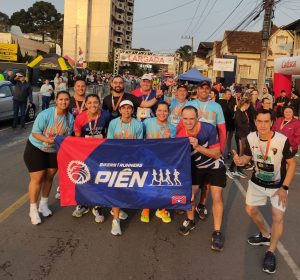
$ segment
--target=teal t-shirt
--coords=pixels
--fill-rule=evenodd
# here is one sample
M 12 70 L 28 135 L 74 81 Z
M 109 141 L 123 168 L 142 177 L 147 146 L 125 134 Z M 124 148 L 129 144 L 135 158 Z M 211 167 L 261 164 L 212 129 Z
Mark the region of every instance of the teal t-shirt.
M 196 100 L 188 101 L 185 106 L 191 106 L 195 107 L 198 111 L 199 119 L 199 121 L 206 122 L 214 125 L 215 126 L 226 123 L 225 122 L 224 115 L 222 109 L 220 105 L 214 101 L 208 101 L 206 102 L 195 99 Z
M 56 107 L 51 107 L 39 113 L 33 125 L 32 131 L 29 137 L 29 141 L 36 147 L 45 152 L 54 153 L 56 152 L 55 145 L 40 141 L 33 137 L 32 133 L 42 134 L 47 137 L 53 137 L 57 135 L 67 136 L 70 135 L 73 131 L 74 118 L 72 114 L 68 112 L 68 118 L 65 116 L 61 116 L 57 115 L 56 122 L 55 121 L 55 115 Z
M 112 120 L 111 121 L 108 128 L 107 139 L 143 139 L 143 124 L 139 121 L 133 118 L 132 118 L 130 123 L 122 123 L 120 117 L 117 118 Z
M 145 122 L 143 122 L 145 129 L 146 139 L 152 139 L 167 138 L 165 135 L 165 133 L 166 129 L 170 129 L 171 134 L 170 136 L 171 138 L 175 138 L 176 136 L 176 129 L 172 124 L 168 123 L 165 125 L 161 125 L 157 123 L 157 118 L 149 118 L 143 121 Z

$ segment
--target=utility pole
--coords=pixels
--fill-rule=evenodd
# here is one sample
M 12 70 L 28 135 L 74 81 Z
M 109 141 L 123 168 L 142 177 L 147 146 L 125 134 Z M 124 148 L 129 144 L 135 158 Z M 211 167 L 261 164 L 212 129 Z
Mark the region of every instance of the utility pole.
M 267 61 L 268 51 L 268 46 L 271 30 L 272 17 L 273 13 L 274 0 L 264 0 L 264 6 L 265 12 L 262 31 L 262 49 L 260 58 L 259 71 L 258 82 L 257 86 L 258 86 L 259 95 L 261 96 L 263 91 L 263 87 L 265 86 L 266 72 Z
M 193 53 L 194 41 L 194 37 L 192 36 L 183 36 L 180 38 L 185 39 L 190 39 L 191 41 L 191 63 L 190 68 L 192 66 L 193 58 Z
M 77 23 L 75 29 L 75 42 L 74 57 L 74 71 L 76 75 L 77 73 L 77 51 L 78 45 L 77 47 L 78 35 L 78 29 L 79 25 Z

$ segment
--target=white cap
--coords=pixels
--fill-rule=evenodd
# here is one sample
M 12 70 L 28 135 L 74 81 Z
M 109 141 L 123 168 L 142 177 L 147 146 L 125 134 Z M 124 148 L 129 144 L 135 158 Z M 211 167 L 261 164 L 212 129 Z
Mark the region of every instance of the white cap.
M 120 108 L 125 105 L 129 105 L 133 107 L 134 107 L 133 103 L 129 100 L 124 100 L 120 103 L 119 108 Z
M 152 77 L 151 74 L 144 74 L 141 79 L 143 80 L 147 80 L 152 81 Z

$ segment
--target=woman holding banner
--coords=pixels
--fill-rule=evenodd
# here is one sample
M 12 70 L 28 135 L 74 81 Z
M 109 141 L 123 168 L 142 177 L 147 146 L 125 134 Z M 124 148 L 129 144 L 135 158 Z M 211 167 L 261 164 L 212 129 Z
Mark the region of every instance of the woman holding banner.
M 107 139 L 143 139 L 143 127 L 142 123 L 131 117 L 134 110 L 134 104 L 129 100 L 124 100 L 120 102 L 119 109 L 120 117 L 114 119 L 110 122 L 108 130 Z M 112 226 L 111 233 L 116 236 L 122 234 L 120 223 L 120 219 L 125 220 L 129 216 L 123 211 L 119 208 L 113 206 L 111 214 L 112 213 L 114 217 L 112 222 Z
M 145 128 L 146 138 L 147 139 L 173 138 L 177 137 L 175 133 L 176 128 L 171 126 L 173 125 L 168 123 L 169 107 L 168 103 L 163 101 L 164 102 L 159 102 L 156 111 L 156 118 L 150 118 L 146 119 L 143 123 Z M 168 211 L 164 209 L 158 209 L 155 214 L 159 218 L 165 223 L 170 223 L 171 219 L 170 215 Z M 141 215 L 140 220 L 145 223 L 149 223 L 149 215 L 150 209 L 143 209 Z
M 29 172 L 30 178 L 29 188 L 30 210 L 29 216 L 30 216 L 32 225 L 36 225 L 41 223 L 39 212 L 45 217 L 52 215 L 51 211 L 48 207 L 48 199 L 51 189 L 54 176 L 57 171 L 57 163 L 56 152 L 54 144 L 54 140 L 57 135 L 61 135 L 66 136 L 71 134 L 74 120 L 72 114 L 68 112 L 68 108 L 70 100 L 70 94 L 66 91 L 61 91 L 57 93 L 55 102 L 56 106 L 52 107 L 41 112 L 37 117 L 35 121 L 24 152 L 24 160 Z M 39 205 L 37 209 L 37 202 L 40 193 L 42 193 Z
M 96 94 L 90 94 L 85 97 L 84 103 L 87 110 L 83 111 L 76 117 L 74 125 L 74 132 L 76 137 L 95 138 L 100 138 L 98 139 L 106 138 L 107 131 L 110 119 L 110 115 L 109 112 L 101 110 L 100 107 L 101 102 L 99 96 Z M 95 217 L 95 222 L 100 223 L 104 222 L 104 216 L 102 212 L 102 208 L 99 206 L 95 206 L 92 210 L 92 212 Z M 84 209 L 85 208 L 87 213 L 90 207 L 82 205 L 78 205 L 72 215 L 77 218 L 81 217 Z

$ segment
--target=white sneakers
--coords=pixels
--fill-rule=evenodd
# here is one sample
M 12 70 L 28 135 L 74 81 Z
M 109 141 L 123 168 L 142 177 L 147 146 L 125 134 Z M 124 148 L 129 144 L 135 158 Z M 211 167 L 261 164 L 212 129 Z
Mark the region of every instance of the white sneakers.
M 120 208 L 119 219 L 122 220 L 126 220 L 128 218 L 128 214 L 121 209 Z M 111 215 L 114 215 L 112 209 L 110 212 Z
M 37 210 L 36 211 L 32 210 L 31 210 L 29 214 L 30 218 L 31 218 L 31 222 L 33 225 L 37 225 L 41 223 L 41 219 Z
M 39 213 L 41 213 L 43 217 L 48 217 L 52 215 L 52 211 L 49 209 L 48 204 L 48 198 L 44 198 L 42 197 L 37 210 L 37 204 L 35 203 L 31 203 L 30 205 L 30 209 L 29 216 L 33 225 L 37 225 L 41 223 L 42 222 Z
M 120 225 L 120 219 L 113 219 L 112 224 L 111 234 L 115 236 L 122 235 L 122 233 Z
M 43 203 L 44 204 L 40 203 L 39 205 L 38 212 L 42 214 L 45 217 L 51 216 L 52 215 L 52 211 L 48 208 L 48 205 Z

